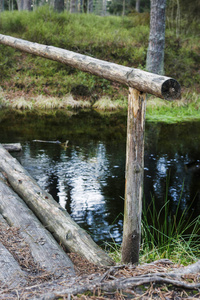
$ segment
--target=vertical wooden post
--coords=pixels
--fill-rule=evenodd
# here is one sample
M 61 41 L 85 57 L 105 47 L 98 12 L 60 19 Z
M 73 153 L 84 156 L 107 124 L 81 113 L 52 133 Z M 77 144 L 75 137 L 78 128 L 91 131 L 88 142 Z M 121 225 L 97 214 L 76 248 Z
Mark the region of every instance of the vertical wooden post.
M 143 192 L 143 180 L 144 158 L 144 130 L 145 124 L 146 102 L 146 94 L 143 93 L 133 88 L 129 88 L 128 107 L 127 130 L 126 160 L 125 196 L 124 217 L 123 233 L 122 254 L 122 261 L 125 263 L 138 263 L 139 259 L 139 253 L 141 233 L 142 198 Z

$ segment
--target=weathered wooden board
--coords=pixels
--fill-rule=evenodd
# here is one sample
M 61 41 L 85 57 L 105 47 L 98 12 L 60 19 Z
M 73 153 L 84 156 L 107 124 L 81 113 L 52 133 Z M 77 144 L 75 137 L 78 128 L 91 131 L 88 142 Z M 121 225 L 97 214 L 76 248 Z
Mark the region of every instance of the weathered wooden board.
M 0 180 L 0 210 L 2 215 L 6 220 L 10 226 L 18 227 L 20 235 L 23 237 L 24 241 L 28 244 L 35 262 L 43 269 L 55 274 L 62 274 L 65 270 L 65 274 L 74 275 L 74 270 L 73 265 L 71 261 L 63 250 L 58 244 L 50 233 L 44 227 L 41 223 L 33 213 L 27 206 L 23 200 L 5 183 Z
M 127 67 L 101 60 L 77 53 L 63 49 L 51 46 L 43 45 L 12 37 L 0 34 L 0 43 L 7 45 L 20 50 L 26 52 L 63 63 L 70 66 L 74 67 L 78 69 L 98 76 L 109 80 L 121 83 L 134 88 L 142 92 L 149 93 L 161 98 L 169 100 L 180 99 L 181 91 L 179 83 L 175 79 L 143 71 L 143 70 L 132 68 Z
M 13 158 L 0 144 L 0 170 L 4 172 L 10 184 L 20 197 L 26 202 L 29 207 L 36 215 L 46 228 L 51 232 L 58 242 L 63 244 L 69 251 L 77 253 L 94 263 L 100 265 L 113 265 L 114 261 L 92 240 L 90 236 L 73 221 L 69 215 L 52 197 L 49 193 L 45 192 L 20 164 L 15 158 Z M 5 205 L 3 210 L 6 210 Z
M 132 88 L 129 88 L 128 108 L 127 129 L 126 165 L 125 196 L 124 219 L 122 253 L 122 261 L 125 263 L 139 263 L 139 254 L 141 234 L 142 201 L 143 191 L 143 180 L 144 158 L 144 134 L 146 106 L 146 95 Z
M 21 269 L 19 265 L 12 255 L 0 241 L 0 284 L 2 288 L 4 285 L 9 287 L 10 288 L 15 288 L 20 285 L 24 285 L 26 282 L 25 275 L 26 275 Z M 3 227 L 7 227 L 8 225 L 1 215 L 0 213 L 0 227 L 5 226 Z

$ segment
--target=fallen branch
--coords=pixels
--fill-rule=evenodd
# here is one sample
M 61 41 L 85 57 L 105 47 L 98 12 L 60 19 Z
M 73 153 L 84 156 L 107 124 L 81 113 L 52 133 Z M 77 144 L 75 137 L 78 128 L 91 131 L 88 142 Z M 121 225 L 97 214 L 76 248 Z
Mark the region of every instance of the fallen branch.
M 54 141 L 40 140 L 33 140 L 33 142 L 46 143 L 60 144 L 61 144 L 61 142 L 57 140 L 58 141 Z
M 188 294 L 188 290 L 200 290 L 199 273 L 198 273 L 191 277 L 198 282 L 190 283 L 184 281 L 180 278 L 175 280 L 171 278 L 168 278 L 168 274 L 179 273 L 183 268 L 175 269 L 173 272 L 165 273 L 164 272 L 143 274 L 143 272 L 148 272 L 148 270 L 154 271 L 161 268 L 162 262 L 152 262 L 154 263 L 137 266 L 131 265 L 111 266 L 103 275 L 97 274 L 91 274 L 90 276 L 76 277 L 73 278 L 69 281 L 62 280 L 62 285 L 57 282 L 53 281 L 31 285 L 22 289 L 17 291 L 27 299 L 36 299 L 38 300 L 51 299 L 51 300 L 60 298 L 67 299 L 77 299 L 76 295 L 78 295 L 90 292 L 94 295 L 97 291 L 99 297 L 103 300 L 105 295 L 112 294 L 112 296 L 116 294 L 120 291 L 131 297 L 139 292 L 140 296 L 144 288 L 145 287 L 139 288 L 140 285 L 145 286 L 146 292 L 142 295 L 147 297 L 143 299 L 150 299 L 155 290 L 158 299 L 159 295 L 158 293 L 159 287 L 153 284 L 161 284 L 160 290 L 163 284 L 165 285 L 165 289 L 167 294 L 171 293 L 167 289 L 167 285 L 178 287 L 181 294 L 183 293 Z M 184 268 L 184 271 L 192 270 L 192 272 L 196 269 L 195 264 Z M 84 299 L 89 299 L 91 297 L 83 296 Z M 9 290 L 10 294 L 13 290 Z M 123 273 L 125 276 L 121 277 Z M 97 296 L 97 298 L 93 297 L 95 299 L 99 299 Z M 131 277 L 130 274 L 134 274 Z M 52 289 L 49 289 L 50 285 Z M 135 290 L 136 286 L 138 290 Z M 115 278 L 111 280 L 110 278 Z
M 56 290 L 50 293 L 40 295 L 36 299 L 52 299 L 50 300 L 56 299 L 59 297 L 64 297 L 65 299 L 68 295 L 69 300 L 71 295 L 76 295 L 90 292 L 99 291 L 103 294 L 106 292 L 110 292 L 114 293 L 120 290 L 123 292 L 129 290 L 131 294 L 133 288 L 143 285 L 147 285 L 151 283 L 158 284 L 163 284 L 172 285 L 183 289 L 196 290 L 200 289 L 200 283 L 196 283 L 190 284 L 180 280 L 174 280 L 157 276 L 157 275 L 152 274 L 152 276 L 140 276 L 128 278 L 121 278 L 110 281 L 106 281 L 103 283 L 101 283 L 101 277 L 96 278 L 88 283 L 88 281 L 83 283 L 84 282 L 78 282 L 67 288 L 60 290 Z

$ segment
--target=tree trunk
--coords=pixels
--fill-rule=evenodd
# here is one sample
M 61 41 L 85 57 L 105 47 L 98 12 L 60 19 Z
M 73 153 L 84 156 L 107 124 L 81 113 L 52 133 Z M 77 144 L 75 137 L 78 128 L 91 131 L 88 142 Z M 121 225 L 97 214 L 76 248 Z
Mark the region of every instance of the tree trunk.
M 136 3 L 135 8 L 136 12 L 138 12 L 139 14 L 140 10 L 140 0 L 136 0 Z
M 124 218 L 122 252 L 122 261 L 125 263 L 138 263 L 139 259 L 139 255 L 141 232 L 142 199 L 143 193 L 143 179 L 144 157 L 144 131 L 145 123 L 146 101 L 146 95 L 134 89 L 130 88 L 129 90 L 128 107 L 127 132 L 126 161 L 126 173 L 125 196 Z
M 31 5 L 32 1 L 30 0 L 23 0 L 23 10 L 26 10 L 31 11 Z
M 30 11 L 31 9 L 31 0 L 17 0 L 17 4 L 18 8 L 19 11 L 26 10 Z
M 58 13 L 59 11 L 59 13 L 64 11 L 64 0 L 55 0 L 54 7 L 54 8 Z
M 93 0 L 88 0 L 87 3 L 87 13 L 93 13 Z
M 148 45 L 147 58 L 146 67 L 148 71 L 154 73 L 162 75 L 164 74 L 164 57 L 165 35 L 165 16 L 166 0 L 151 0 L 150 26 L 149 47 Z
M 71 0 L 70 3 L 70 13 L 76 13 L 77 11 L 77 0 Z
M 125 14 L 125 12 L 126 2 L 127 1 L 123 0 L 123 3 L 122 16 L 126 15 Z
M 102 0 L 102 14 L 101 12 L 102 16 L 106 16 L 107 14 L 107 0 Z
M 49 272 L 59 275 L 59 276 L 63 274 L 63 272 L 67 270 L 69 275 L 75 275 L 73 265 L 71 261 L 61 247 L 57 243 L 51 234 L 44 227 L 39 221 L 33 213 L 27 206 L 21 198 L 15 193 L 12 190 L 7 184 L 0 179 L 0 209 L 1 213 L 10 225 L 19 228 L 19 234 L 23 237 L 24 241 L 28 244 L 32 255 L 35 262 L 43 269 Z
M 55 47 L 38 44 L 0 34 L 0 44 L 4 44 L 20 50 L 46 58 L 57 61 L 78 69 L 106 79 L 127 85 L 127 86 L 135 88 L 140 91 L 151 94 L 155 95 L 155 96 L 169 100 L 180 99 L 180 87 L 179 83 L 175 80 L 171 78 L 154 74 L 137 69 L 127 67 L 112 63 L 97 59 L 91 57 Z
M 0 0 L 0 12 L 4 11 L 4 0 Z
M 114 261 L 99 247 L 95 243 L 88 234 L 75 223 L 64 209 L 54 200 L 50 194 L 41 189 L 37 183 L 19 163 L 15 158 L 13 158 L 0 144 L 0 168 L 6 175 L 9 182 L 13 188 L 35 214 L 45 227 L 50 231 L 57 241 L 67 248 L 68 251 L 77 253 L 91 262 L 95 264 L 104 266 L 107 265 L 113 265 Z

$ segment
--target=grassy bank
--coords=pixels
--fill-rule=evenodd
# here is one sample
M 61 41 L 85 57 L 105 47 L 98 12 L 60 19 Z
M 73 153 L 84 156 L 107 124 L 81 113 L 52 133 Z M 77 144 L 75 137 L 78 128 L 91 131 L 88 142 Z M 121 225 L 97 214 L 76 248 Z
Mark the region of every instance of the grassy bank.
M 168 259 L 177 264 L 181 264 L 186 265 L 194 263 L 200 259 L 200 250 L 199 246 L 200 238 L 200 233 L 199 229 L 200 223 L 200 216 L 192 220 L 192 216 L 187 216 L 187 209 L 181 212 L 179 210 L 181 201 L 181 197 L 180 197 L 178 206 L 174 214 L 170 211 L 170 202 L 168 199 L 166 194 L 165 202 L 159 212 L 157 209 L 154 199 L 152 199 L 152 203 L 147 207 L 144 206 L 142 220 L 142 233 L 140 253 L 140 263 L 145 263 L 162 259 Z M 114 243 L 112 244 L 108 244 L 111 257 L 117 262 L 121 262 L 121 246 Z
M 47 7 L 43 7 L 33 12 L 2 12 L 0 20 L 0 33 L 18 37 L 31 41 L 59 47 L 127 66 L 145 69 L 145 65 L 149 31 L 149 14 L 135 14 L 125 18 L 113 16 L 105 17 L 83 14 L 56 13 Z M 126 109 L 127 103 L 127 87 L 82 72 L 59 63 L 22 53 L 6 46 L 0 45 L 0 76 L 2 89 L 0 99 L 2 106 L 9 106 L 15 109 L 28 109 L 44 107 L 49 108 L 71 108 L 86 107 L 107 110 Z M 199 69 L 199 52 L 200 48 L 196 32 L 177 36 L 175 31 L 167 29 L 166 34 L 165 61 L 165 74 L 176 79 L 181 83 L 183 92 L 182 100 L 173 104 L 153 98 L 148 101 L 147 114 L 147 119 L 154 121 L 174 122 L 191 119 L 199 119 L 198 112 L 200 102 L 199 89 L 200 76 Z

